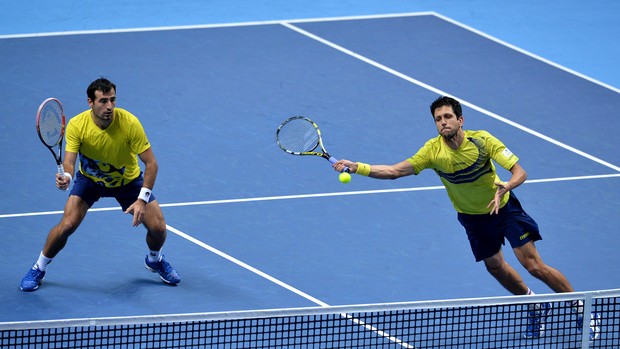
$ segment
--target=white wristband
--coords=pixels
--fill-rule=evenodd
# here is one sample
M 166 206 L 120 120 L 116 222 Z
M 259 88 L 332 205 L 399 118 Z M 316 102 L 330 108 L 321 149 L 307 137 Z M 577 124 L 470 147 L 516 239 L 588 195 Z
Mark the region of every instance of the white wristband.
M 148 203 L 151 196 L 152 192 L 151 190 L 145 187 L 142 187 L 139 194 L 138 199 L 140 199 Z

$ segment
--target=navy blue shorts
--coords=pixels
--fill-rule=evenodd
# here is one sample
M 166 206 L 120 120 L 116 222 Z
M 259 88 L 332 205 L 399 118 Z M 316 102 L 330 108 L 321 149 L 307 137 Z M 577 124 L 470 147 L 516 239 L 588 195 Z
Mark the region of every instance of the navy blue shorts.
M 88 204 L 89 208 L 102 197 L 114 197 L 121 206 L 124 211 L 136 201 L 141 189 L 143 185 L 143 178 L 142 174 L 128 184 L 114 188 L 108 188 L 98 184 L 82 174 L 78 171 L 76 174 L 72 189 L 71 190 L 70 195 L 75 195 L 83 199 Z M 155 200 L 155 195 L 151 194 L 148 202 Z
M 477 262 L 481 261 L 496 254 L 505 243 L 506 238 L 513 248 L 519 247 L 530 241 L 537 241 L 542 239 L 537 223 L 524 211 L 519 201 L 514 192 L 510 192 L 510 197 L 506 205 L 500 209 L 497 215 L 484 214 L 474 215 L 458 213 L 458 219 L 465 229 L 470 243 L 471 248 Z

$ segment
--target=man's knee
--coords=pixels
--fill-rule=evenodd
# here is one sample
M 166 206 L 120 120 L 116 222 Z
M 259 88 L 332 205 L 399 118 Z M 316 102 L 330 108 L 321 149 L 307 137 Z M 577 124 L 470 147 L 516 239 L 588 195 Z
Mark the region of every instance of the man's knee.
M 54 230 L 57 236 L 67 238 L 76 231 L 80 223 L 73 220 L 63 219 L 55 228 Z
M 546 266 L 544 263 L 540 262 L 532 262 L 530 263 L 526 263 L 524 266 L 528 273 L 538 279 L 542 279 L 543 278 L 545 274 Z

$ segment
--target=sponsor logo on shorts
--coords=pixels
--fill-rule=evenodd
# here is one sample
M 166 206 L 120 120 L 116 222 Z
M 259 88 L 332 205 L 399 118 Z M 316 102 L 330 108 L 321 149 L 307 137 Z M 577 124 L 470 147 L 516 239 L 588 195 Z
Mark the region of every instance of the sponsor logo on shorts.
M 523 240 L 529 237 L 530 233 L 528 232 L 526 232 L 526 233 L 520 236 L 519 239 L 522 240 Z

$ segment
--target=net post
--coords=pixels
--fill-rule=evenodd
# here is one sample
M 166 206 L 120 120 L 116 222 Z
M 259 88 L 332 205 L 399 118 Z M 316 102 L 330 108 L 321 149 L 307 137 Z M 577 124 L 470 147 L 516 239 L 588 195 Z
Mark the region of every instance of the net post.
M 581 348 L 584 349 L 589 349 L 589 342 L 590 324 L 592 313 L 592 302 L 593 300 L 592 293 L 586 293 L 585 295 L 583 307 L 583 312 L 582 314 L 583 318 L 581 331 L 582 335 Z

